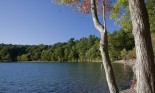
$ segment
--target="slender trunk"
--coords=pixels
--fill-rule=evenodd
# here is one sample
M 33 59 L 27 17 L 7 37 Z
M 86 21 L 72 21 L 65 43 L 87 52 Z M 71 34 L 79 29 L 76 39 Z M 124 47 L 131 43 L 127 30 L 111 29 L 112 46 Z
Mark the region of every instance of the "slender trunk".
M 103 33 L 101 33 L 100 47 L 101 57 L 102 55 L 102 60 L 105 71 L 107 81 L 110 92 L 111 93 L 119 93 L 118 90 L 114 75 L 112 67 L 109 56 L 108 49 L 108 38 L 107 40 L 108 36 L 107 38 L 107 32 Z
M 152 41 L 151 43 L 150 29 L 148 15 L 144 1 L 145 0 L 128 0 L 129 2 L 130 13 L 132 21 L 133 29 L 133 33 L 135 41 L 136 50 L 136 54 L 137 60 L 135 67 L 136 68 L 135 71 L 137 82 L 136 89 L 137 93 L 155 93 L 155 65 L 153 56 Z
M 114 75 L 112 67 L 109 56 L 108 49 L 108 44 L 107 33 L 106 28 L 103 27 L 106 26 L 106 23 L 104 23 L 104 26 L 100 23 L 98 19 L 96 5 L 95 0 L 91 0 L 92 15 L 95 28 L 100 32 L 101 36 L 100 45 L 100 49 L 102 58 L 103 64 L 105 71 L 107 81 L 110 93 L 119 93 L 118 90 L 117 85 L 115 81 Z

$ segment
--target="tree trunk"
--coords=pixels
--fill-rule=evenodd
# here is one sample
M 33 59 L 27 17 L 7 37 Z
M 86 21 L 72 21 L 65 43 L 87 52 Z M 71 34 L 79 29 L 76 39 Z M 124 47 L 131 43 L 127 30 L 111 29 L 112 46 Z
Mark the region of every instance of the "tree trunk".
M 103 64 L 105 71 L 107 81 L 110 93 L 119 93 L 118 91 L 117 84 L 116 84 L 114 75 L 112 67 L 109 56 L 108 49 L 108 40 L 106 28 L 100 23 L 98 19 L 96 5 L 95 0 L 91 0 L 92 15 L 95 28 L 100 32 L 101 36 L 100 45 L 100 49 L 102 58 Z
M 133 28 L 133 32 L 132 32 L 134 36 L 136 49 L 136 53 L 137 61 L 135 67 L 136 68 L 135 71 L 137 82 L 137 84 L 136 89 L 137 93 L 155 93 L 155 64 L 153 56 L 152 41 L 151 43 L 150 29 L 148 15 L 144 1 L 145 0 L 128 0 L 129 2 L 130 14 L 132 21 Z
M 109 56 L 108 49 L 108 41 L 107 32 L 103 32 L 105 33 L 101 33 L 100 47 L 101 57 L 102 55 L 102 60 L 105 71 L 107 81 L 110 92 L 111 93 L 119 93 L 118 90 L 114 75 L 112 67 Z

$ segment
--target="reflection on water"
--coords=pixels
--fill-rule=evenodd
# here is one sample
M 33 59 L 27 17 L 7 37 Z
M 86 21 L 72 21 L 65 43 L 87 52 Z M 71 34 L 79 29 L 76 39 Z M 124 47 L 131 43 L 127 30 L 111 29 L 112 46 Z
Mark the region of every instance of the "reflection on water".
M 101 68 L 101 63 L 0 63 L 0 92 L 3 93 L 109 93 L 108 89 L 104 72 L 104 69 Z M 132 73 L 131 69 L 130 67 L 126 67 L 125 71 L 123 65 L 117 64 L 113 64 L 113 66 L 117 82 L 121 90 L 124 89 L 129 88 L 130 81 Z
M 114 72 L 117 84 L 119 85 L 120 90 L 126 89 L 130 87 L 131 83 L 132 76 L 133 72 L 132 71 L 132 67 L 128 66 L 125 66 L 121 64 L 117 64 L 115 63 L 113 64 Z

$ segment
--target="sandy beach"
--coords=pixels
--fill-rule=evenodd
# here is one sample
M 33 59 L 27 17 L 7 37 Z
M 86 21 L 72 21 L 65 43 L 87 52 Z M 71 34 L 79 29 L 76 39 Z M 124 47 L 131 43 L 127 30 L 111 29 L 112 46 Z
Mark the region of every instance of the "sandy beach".
M 118 63 L 130 66 L 133 66 L 135 64 L 136 60 L 137 59 L 132 59 L 128 60 L 120 60 L 112 62 L 114 63 Z

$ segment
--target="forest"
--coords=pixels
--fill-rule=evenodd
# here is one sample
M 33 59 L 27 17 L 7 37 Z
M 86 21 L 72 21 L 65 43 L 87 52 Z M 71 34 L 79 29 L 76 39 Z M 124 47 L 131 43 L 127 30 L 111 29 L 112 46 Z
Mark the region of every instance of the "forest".
M 4 44 L 0 44 L 0 61 L 4 62 L 8 61 L 12 62 L 13 61 L 52 61 L 71 62 L 96 62 L 101 61 L 101 57 L 99 49 L 99 39 L 101 38 L 94 36 L 96 35 L 91 35 L 88 37 L 84 37 L 78 40 L 77 40 L 73 38 L 70 39 L 66 42 L 60 42 L 50 45 L 46 45 L 42 44 L 38 45 L 20 45 Z M 115 31 L 111 33 L 108 33 L 109 43 L 109 51 L 110 59 L 113 61 L 123 59 L 128 59 L 135 58 L 136 54 L 135 55 L 134 40 L 131 31 L 126 31 L 122 29 L 118 30 L 120 31 Z M 152 32 L 152 43 L 153 41 L 154 55 L 155 53 L 155 33 Z

